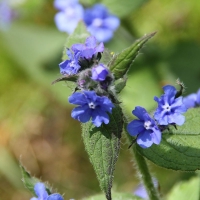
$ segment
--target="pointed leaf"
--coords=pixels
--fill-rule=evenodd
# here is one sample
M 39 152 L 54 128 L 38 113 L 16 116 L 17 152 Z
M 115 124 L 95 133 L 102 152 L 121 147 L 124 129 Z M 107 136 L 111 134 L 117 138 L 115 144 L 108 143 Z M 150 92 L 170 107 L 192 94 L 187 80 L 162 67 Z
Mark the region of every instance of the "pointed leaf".
M 23 164 L 20 164 L 21 171 L 22 177 L 22 181 L 24 184 L 25 188 L 26 188 L 34 195 L 36 195 L 34 189 L 35 184 L 42 181 L 40 181 L 40 180 L 36 178 L 31 176 L 29 172 L 21 165 Z M 51 190 L 52 190 L 49 186 L 48 184 L 45 184 L 46 189 L 49 195 L 50 193 L 51 195 Z
M 141 49 L 146 42 L 156 34 L 156 32 L 149 34 L 144 36 L 141 38 L 137 40 L 129 47 L 125 49 L 120 53 L 113 57 L 113 58 L 109 64 L 110 68 L 110 70 L 114 73 L 115 79 L 117 79 L 121 78 L 126 74 L 130 67 L 132 63 L 138 54 L 140 49 Z
M 96 127 L 90 122 L 82 125 L 83 130 L 82 131 L 83 140 L 85 145 L 85 148 L 89 156 L 89 158 L 93 166 L 97 176 L 98 182 L 99 180 L 100 188 L 105 192 L 107 200 L 111 200 L 111 190 L 113 178 L 113 174 L 115 169 L 115 165 L 117 161 L 120 148 L 120 142 L 122 130 L 123 125 L 122 112 L 120 107 L 116 105 L 112 112 L 109 116 L 110 116 L 110 121 L 108 125 L 103 124 L 101 127 Z
M 40 182 L 39 179 L 35 178 L 36 177 L 31 177 L 30 173 L 20 164 L 21 171 L 22 175 L 22 182 L 23 182 L 25 187 L 34 195 L 35 195 L 34 188 L 35 184 L 38 182 Z
M 137 149 L 140 153 L 153 162 L 158 165 L 169 169 L 187 171 L 195 171 L 200 169 L 200 108 L 195 108 L 187 111 L 186 115 L 185 113 L 186 121 L 183 126 L 177 126 L 177 130 L 171 126 L 169 131 L 164 131 L 162 135 L 162 140 L 160 145 L 153 145 L 149 148 L 145 149 L 141 148 L 137 145 Z

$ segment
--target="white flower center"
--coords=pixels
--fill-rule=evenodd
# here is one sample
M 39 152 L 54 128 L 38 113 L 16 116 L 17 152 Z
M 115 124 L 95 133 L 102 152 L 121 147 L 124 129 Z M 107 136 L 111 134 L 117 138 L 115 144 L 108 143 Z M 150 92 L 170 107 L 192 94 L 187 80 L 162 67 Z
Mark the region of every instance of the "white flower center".
M 145 121 L 144 124 L 145 129 L 147 129 L 147 130 L 151 128 L 151 121 Z
M 103 21 L 101 18 L 97 18 L 93 20 L 92 25 L 96 27 L 100 27 L 102 25 Z
M 94 109 L 95 109 L 96 106 L 94 102 L 89 102 L 91 103 L 88 103 L 89 108 Z
M 161 107 L 166 111 L 169 112 L 171 111 L 171 107 L 167 102 L 166 104 Z
M 72 69 L 73 68 L 75 64 L 75 61 L 71 61 L 69 65 Z

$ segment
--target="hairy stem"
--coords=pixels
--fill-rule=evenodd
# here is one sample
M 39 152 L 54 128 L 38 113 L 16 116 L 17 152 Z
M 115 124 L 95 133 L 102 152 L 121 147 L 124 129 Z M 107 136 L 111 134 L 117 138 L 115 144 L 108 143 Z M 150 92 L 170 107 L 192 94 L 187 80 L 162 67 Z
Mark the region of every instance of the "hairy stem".
M 146 162 L 145 158 L 138 152 L 136 148 L 136 144 L 132 144 L 134 145 L 132 147 L 135 158 L 135 162 L 137 167 L 137 170 L 140 175 L 141 180 L 145 187 L 148 194 L 150 200 L 158 200 L 160 199 L 158 191 L 154 186 L 151 175 Z M 130 145 L 132 142 L 133 138 L 130 136 L 126 130 L 126 127 L 127 123 L 125 123 L 125 131 L 128 138 Z
M 133 152 L 135 156 L 135 160 L 137 164 L 137 169 L 140 174 L 141 174 L 141 178 L 144 185 L 148 193 L 149 199 L 152 200 L 158 200 L 160 199 L 159 196 L 157 189 L 154 186 L 151 175 L 150 174 L 146 161 L 142 155 L 136 150 L 136 145 L 133 145 Z

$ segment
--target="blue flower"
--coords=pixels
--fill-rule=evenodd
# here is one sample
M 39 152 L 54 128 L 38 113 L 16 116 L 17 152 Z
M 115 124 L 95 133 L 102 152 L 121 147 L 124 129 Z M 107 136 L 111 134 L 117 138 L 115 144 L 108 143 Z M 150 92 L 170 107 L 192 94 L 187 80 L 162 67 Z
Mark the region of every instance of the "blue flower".
M 68 48 L 66 52 L 69 58 L 69 60 L 66 60 L 60 63 L 59 65 L 60 69 L 60 73 L 64 75 L 72 75 L 77 74 L 79 70 L 82 67 L 79 64 L 78 60 L 79 58 L 79 54 L 73 55 L 71 51 Z
M 135 195 L 145 200 L 149 200 L 149 197 L 147 192 L 143 184 L 140 184 L 136 189 L 134 192 Z M 153 178 L 153 181 L 154 187 L 158 188 L 159 185 L 157 179 Z
M 92 123 L 97 127 L 101 126 L 102 123 L 108 124 L 109 122 L 109 117 L 107 113 L 107 112 L 111 113 L 112 109 L 114 106 L 112 102 L 105 96 L 100 97 L 99 95 L 98 97 L 94 91 L 84 91 L 83 93 L 77 92 L 73 94 L 69 97 L 69 102 L 72 104 L 80 105 L 79 106 L 73 109 L 71 115 L 73 118 L 78 120 L 82 122 L 82 123 L 86 123 L 87 122 L 92 118 Z
M 55 0 L 54 5 L 56 8 L 60 10 L 55 16 L 55 22 L 59 30 L 64 32 L 71 33 L 74 31 L 78 23 L 83 17 L 84 10 L 82 6 L 78 2 L 78 0 Z
M 104 81 L 106 78 L 109 72 L 107 68 L 102 64 L 100 64 L 92 68 L 92 76 L 91 78 L 96 81 Z
M 72 45 L 72 50 L 76 53 L 74 54 L 80 53 L 80 57 L 88 59 L 92 58 L 92 57 L 98 53 L 100 53 L 104 51 L 104 45 L 105 44 L 101 43 L 98 45 L 97 46 L 97 41 L 95 37 L 91 36 L 86 39 L 85 44 L 76 44 Z
M 139 106 L 135 107 L 135 110 L 132 111 L 133 115 L 137 116 L 139 119 L 138 121 L 137 119 L 132 121 L 128 124 L 127 129 L 128 131 L 131 136 L 137 136 L 137 144 L 143 148 L 147 148 L 151 146 L 153 143 L 158 144 L 160 144 L 161 138 L 161 133 L 155 122 L 149 115 L 145 109 Z
M 154 100 L 158 103 L 158 107 L 155 112 L 154 117 L 157 121 L 159 125 L 164 125 L 173 124 L 182 125 L 185 121 L 185 117 L 181 114 L 187 111 L 187 109 L 183 103 L 182 98 L 182 97 L 175 98 L 177 91 L 174 86 L 168 85 L 167 85 L 163 87 L 164 93 L 160 98 L 156 97 L 154 97 Z
M 200 105 L 200 88 L 197 93 L 194 93 L 187 96 L 183 98 L 183 102 L 187 109 L 192 108 L 193 108 Z
M 0 29 L 3 30 L 7 30 L 9 27 L 12 21 L 16 14 L 8 4 L 8 2 L 7 1 L 3 1 L 1 2 L 0 3 Z
M 110 14 L 105 6 L 104 6 L 100 4 L 96 4 L 91 8 L 85 10 L 84 19 L 86 26 L 87 24 L 87 29 L 91 34 L 91 35 L 95 36 L 98 41 L 102 42 L 106 42 L 110 40 L 113 36 L 113 32 L 117 29 L 120 23 L 120 20 L 115 16 Z
M 45 185 L 43 183 L 37 182 L 39 183 L 35 184 L 34 188 L 35 194 L 36 194 L 38 198 L 34 197 L 30 199 L 32 200 L 64 200 L 64 199 L 60 194 L 56 193 L 49 195 L 48 194 L 46 190 Z

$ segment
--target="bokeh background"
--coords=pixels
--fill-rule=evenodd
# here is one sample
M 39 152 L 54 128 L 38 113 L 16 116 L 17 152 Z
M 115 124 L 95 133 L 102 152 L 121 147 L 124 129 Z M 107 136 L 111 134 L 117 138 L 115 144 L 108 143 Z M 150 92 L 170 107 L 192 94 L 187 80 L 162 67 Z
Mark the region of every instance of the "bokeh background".
M 79 122 L 70 117 L 72 107 L 66 99 L 71 92 L 70 85 L 63 82 L 58 83 L 52 86 L 51 82 L 60 77 L 58 65 L 61 61 L 63 49 L 67 34 L 58 31 L 54 22 L 54 16 L 57 11 L 53 6 L 53 0 L 9 0 L 9 4 L 16 13 L 12 23 L 7 27 L 0 28 L 0 200 L 26 200 L 31 198 L 31 194 L 25 189 L 22 183 L 19 165 L 19 160 L 31 174 L 48 182 L 67 199 L 73 198 L 78 199 L 99 193 L 100 191 L 93 169 L 86 154 L 81 137 L 81 128 Z M 161 95 L 163 85 L 168 84 L 176 85 L 177 78 L 184 82 L 186 87 L 185 95 L 196 92 L 200 85 L 200 3 L 195 0 L 188 1 L 176 0 L 126 0 L 122 1 L 116 0 L 104 0 L 100 1 L 90 0 L 82 0 L 81 3 L 85 6 L 90 6 L 97 2 L 101 2 L 108 7 L 110 11 L 121 19 L 121 26 L 115 33 L 114 38 L 104 46 L 117 53 L 146 33 L 157 31 L 155 37 L 148 42 L 142 50 L 129 73 L 129 78 L 126 89 L 122 92 L 121 97 L 128 115 L 130 115 L 135 106 L 139 105 L 147 108 L 150 112 L 157 106 L 152 97 Z M 121 152 L 116 168 L 113 189 L 119 192 L 132 192 L 138 183 L 138 176 L 135 171 L 132 156 L 127 147 L 126 141 L 123 137 L 121 148 Z M 193 173 L 176 172 L 162 168 L 148 162 L 153 175 L 159 180 L 163 197 L 170 191 L 173 185 L 194 175 Z

